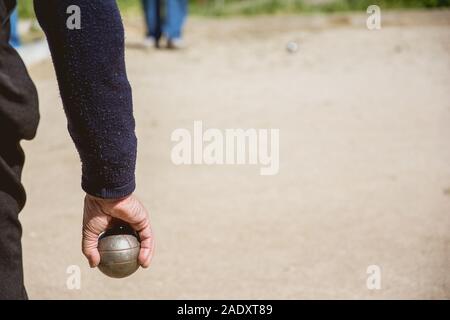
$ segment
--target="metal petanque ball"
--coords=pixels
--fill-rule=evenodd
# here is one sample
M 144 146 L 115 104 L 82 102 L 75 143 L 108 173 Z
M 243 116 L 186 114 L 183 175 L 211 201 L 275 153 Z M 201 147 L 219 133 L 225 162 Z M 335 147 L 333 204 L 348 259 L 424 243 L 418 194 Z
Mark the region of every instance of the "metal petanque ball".
M 140 249 L 140 242 L 136 233 L 127 223 L 122 223 L 116 225 L 101 235 L 98 242 L 98 248 L 101 260 L 98 269 L 106 275 L 113 278 L 124 278 L 134 273 L 139 268 L 138 257 Z

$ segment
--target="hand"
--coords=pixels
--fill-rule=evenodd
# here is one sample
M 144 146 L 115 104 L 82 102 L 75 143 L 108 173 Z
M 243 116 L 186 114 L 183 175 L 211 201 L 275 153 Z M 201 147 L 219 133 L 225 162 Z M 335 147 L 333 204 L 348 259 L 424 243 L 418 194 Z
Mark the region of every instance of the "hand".
M 100 255 L 98 249 L 98 238 L 100 234 L 108 229 L 115 218 L 122 220 L 130 224 L 132 228 L 138 232 L 141 242 L 141 246 L 138 261 L 141 266 L 145 268 L 149 266 L 153 253 L 154 238 L 149 223 L 147 211 L 138 199 L 133 195 L 128 196 L 120 199 L 102 199 L 86 194 L 84 203 L 82 251 L 88 260 L 91 267 L 94 268 L 100 263 Z

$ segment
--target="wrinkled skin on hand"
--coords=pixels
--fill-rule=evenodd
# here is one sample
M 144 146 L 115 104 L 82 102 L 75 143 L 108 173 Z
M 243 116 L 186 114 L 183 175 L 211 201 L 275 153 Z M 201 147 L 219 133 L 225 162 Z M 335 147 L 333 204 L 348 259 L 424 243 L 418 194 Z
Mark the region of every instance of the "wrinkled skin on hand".
M 149 220 L 147 211 L 140 201 L 134 195 L 130 195 L 120 199 L 102 199 L 86 194 L 84 202 L 83 229 L 82 234 L 82 251 L 88 260 L 91 267 L 97 267 L 100 262 L 100 255 L 98 249 L 98 238 L 101 233 L 107 230 L 111 226 L 115 219 L 119 219 L 129 223 L 132 228 L 138 233 L 140 240 L 140 252 L 138 258 L 138 262 L 142 267 L 147 268 L 150 264 L 153 255 L 154 247 L 154 239 Z

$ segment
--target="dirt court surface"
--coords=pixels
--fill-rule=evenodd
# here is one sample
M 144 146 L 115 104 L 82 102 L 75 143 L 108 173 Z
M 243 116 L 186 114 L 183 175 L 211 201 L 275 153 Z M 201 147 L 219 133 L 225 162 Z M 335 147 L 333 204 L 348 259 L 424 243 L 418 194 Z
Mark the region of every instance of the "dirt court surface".
M 127 21 L 127 66 L 133 91 L 139 150 L 137 176 L 137 194 L 149 208 L 156 237 L 156 253 L 151 269 L 139 272 L 125 280 L 108 279 L 97 270 L 90 269 L 80 251 L 83 194 L 80 188 L 80 162 L 70 140 L 51 62 L 47 61 L 31 68 L 30 72 L 38 87 L 42 117 L 37 139 L 23 143 L 27 156 L 24 178 L 29 201 L 21 214 L 26 282 L 30 298 L 112 298 L 116 299 L 203 298 L 352 298 L 450 298 L 450 12 L 386 13 L 382 30 L 374 32 L 366 30 L 365 15 L 319 17 L 284 16 L 211 20 L 195 18 L 189 20 L 186 32 L 189 48 L 179 52 L 141 50 L 132 44 L 140 38 L 139 21 Z M 274 176 L 259 176 L 259 166 L 175 166 L 170 159 L 172 131 L 178 127 L 192 130 L 194 120 L 202 120 L 205 128 L 280 128 L 280 172 Z M 369 264 L 381 267 L 381 290 L 367 290 L 366 271 Z M 81 290 L 68 290 L 66 270 L 71 264 L 81 267 Z M 293 54 L 286 51 L 288 41 L 298 42 L 299 50 Z

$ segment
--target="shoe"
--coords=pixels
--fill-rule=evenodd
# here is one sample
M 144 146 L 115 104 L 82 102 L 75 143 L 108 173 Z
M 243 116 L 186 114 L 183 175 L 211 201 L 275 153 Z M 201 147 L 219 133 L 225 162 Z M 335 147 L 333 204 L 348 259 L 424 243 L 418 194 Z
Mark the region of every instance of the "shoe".
M 146 37 L 143 41 L 143 46 L 146 48 L 150 48 L 152 47 L 159 48 L 159 41 L 153 37 Z
M 184 49 L 185 47 L 185 45 L 182 39 L 180 38 L 176 38 L 172 39 L 168 39 L 167 44 L 167 48 L 170 49 Z

